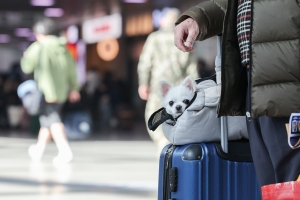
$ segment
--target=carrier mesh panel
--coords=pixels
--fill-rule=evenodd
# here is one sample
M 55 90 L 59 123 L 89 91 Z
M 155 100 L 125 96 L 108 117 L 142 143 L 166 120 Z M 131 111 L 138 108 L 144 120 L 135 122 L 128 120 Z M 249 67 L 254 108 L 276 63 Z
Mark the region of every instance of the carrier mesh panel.
M 157 115 L 154 115 L 153 119 L 151 123 L 154 124 L 155 124 L 161 120 L 162 120 L 164 109 L 159 112 L 155 114 Z
M 152 114 L 149 119 L 148 122 L 148 128 L 153 131 L 155 131 L 157 127 L 163 123 L 167 120 L 170 119 L 174 120 L 172 116 L 165 111 L 165 108 L 162 108 Z

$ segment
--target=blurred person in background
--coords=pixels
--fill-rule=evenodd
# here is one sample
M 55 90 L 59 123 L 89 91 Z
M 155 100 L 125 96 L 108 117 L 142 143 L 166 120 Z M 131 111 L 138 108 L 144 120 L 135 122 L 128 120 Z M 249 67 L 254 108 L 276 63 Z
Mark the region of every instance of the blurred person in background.
M 41 127 L 38 136 L 38 140 L 36 144 L 30 146 L 28 152 L 33 161 L 39 161 L 42 157 L 46 145 L 52 137 L 59 151 L 57 156 L 53 159 L 53 163 L 57 164 L 70 162 L 73 158 L 73 154 L 68 143 L 64 127 L 59 114 L 63 104 L 69 97 L 69 102 L 75 102 L 80 100 L 79 86 L 77 82 L 76 70 L 75 63 L 65 46 L 66 41 L 65 39 L 54 36 L 54 31 L 56 31 L 55 23 L 51 20 L 46 18 L 39 21 L 34 25 L 33 30 L 36 35 L 37 42 L 34 42 L 24 53 L 24 55 L 21 61 L 21 66 L 24 73 L 34 73 L 34 78 L 37 82 L 39 88 L 44 95 L 46 104 L 43 107 L 39 118 Z
M 186 76 L 190 75 L 194 78 L 198 78 L 197 65 L 195 57 L 193 53 L 183 53 L 174 46 L 174 35 L 173 31 L 175 22 L 179 15 L 179 10 L 175 8 L 171 8 L 165 12 L 160 22 L 160 29 L 157 31 L 150 34 L 147 39 L 141 54 L 138 66 L 138 73 L 139 85 L 138 92 L 141 99 L 147 100 L 145 114 L 146 125 L 151 115 L 160 108 L 162 107 L 159 95 L 159 82 L 163 80 L 171 82 L 175 85 L 180 83 Z M 150 136 L 158 148 L 159 153 L 162 148 L 170 142 L 165 137 L 160 126 L 153 132 L 148 129 L 148 131 Z
M 88 96 L 89 100 L 91 100 L 95 94 L 95 93 L 101 82 L 101 77 L 99 73 L 98 72 L 96 67 L 92 67 L 94 68 L 89 69 L 86 74 L 86 77 L 85 90 Z
M 125 86 L 126 88 L 126 83 L 119 79 L 114 73 L 108 71 L 103 74 L 101 83 L 99 85 L 95 94 L 94 99 L 98 101 L 97 107 L 98 107 L 100 117 L 99 118 L 99 127 L 102 131 L 108 128 L 115 128 L 120 127 L 121 123 L 119 122 L 121 121 L 119 116 L 120 112 L 124 112 L 124 106 L 127 105 L 126 96 L 127 96 Z
M 17 94 L 17 89 L 19 84 L 20 85 L 23 80 L 22 73 L 19 61 L 15 61 L 17 62 L 12 63 L 11 70 L 8 72 L 6 80 L 4 81 L 3 90 L 3 99 L 5 102 L 5 107 L 7 114 L 9 125 L 9 127 L 13 129 L 20 128 L 21 128 L 22 121 L 27 120 L 23 118 L 26 118 L 24 114 L 25 114 L 24 109 L 20 100 Z
M 86 82 L 84 85 L 83 89 L 87 96 L 87 104 L 89 111 L 91 114 L 93 118 L 93 121 L 96 121 L 97 117 L 97 109 L 94 108 L 98 108 L 98 99 L 95 97 L 98 95 L 96 95 L 99 85 L 101 85 L 102 81 L 101 78 L 101 74 L 98 72 L 97 67 L 93 67 L 89 69 L 88 68 L 86 75 Z

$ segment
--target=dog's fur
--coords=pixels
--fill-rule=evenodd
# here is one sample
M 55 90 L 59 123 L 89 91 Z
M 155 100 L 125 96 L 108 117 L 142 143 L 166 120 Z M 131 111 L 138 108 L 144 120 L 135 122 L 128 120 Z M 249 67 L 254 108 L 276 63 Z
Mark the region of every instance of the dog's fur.
M 166 81 L 161 81 L 159 84 L 160 95 L 163 106 L 168 114 L 172 115 L 174 119 L 176 118 L 183 113 L 189 103 L 193 97 L 196 90 L 196 84 L 194 80 L 191 76 L 189 76 L 184 79 L 180 85 L 176 86 L 174 86 L 170 83 Z

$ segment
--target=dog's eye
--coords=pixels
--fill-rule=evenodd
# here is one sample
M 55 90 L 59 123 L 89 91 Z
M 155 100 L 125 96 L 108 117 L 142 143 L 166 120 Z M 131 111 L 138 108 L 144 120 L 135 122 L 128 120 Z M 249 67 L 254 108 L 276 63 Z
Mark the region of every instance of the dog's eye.
M 182 103 L 189 104 L 190 101 L 186 99 L 182 101 L 184 102 Z
M 175 103 L 172 101 L 170 101 L 169 104 L 171 106 Z

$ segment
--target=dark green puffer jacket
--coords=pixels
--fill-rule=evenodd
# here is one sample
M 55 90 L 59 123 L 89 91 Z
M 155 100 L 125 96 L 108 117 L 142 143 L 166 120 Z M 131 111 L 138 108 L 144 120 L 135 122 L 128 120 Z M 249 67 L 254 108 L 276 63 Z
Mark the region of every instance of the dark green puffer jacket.
M 256 118 L 264 115 L 271 117 L 287 117 L 294 112 L 300 112 L 300 0 L 253 0 L 252 7 L 252 21 L 250 47 L 251 55 L 249 77 L 249 88 L 250 104 L 246 106 L 247 77 L 247 73 L 240 63 L 240 56 L 236 29 L 237 13 L 237 0 L 215 0 L 204 2 L 184 12 L 176 23 L 177 24 L 181 22 L 186 18 L 191 17 L 197 21 L 201 32 L 197 39 L 202 40 L 216 35 L 222 33 L 223 37 L 222 46 L 222 89 L 220 103 L 218 110 L 218 115 L 245 115 L 246 111 L 250 112 L 252 118 Z

